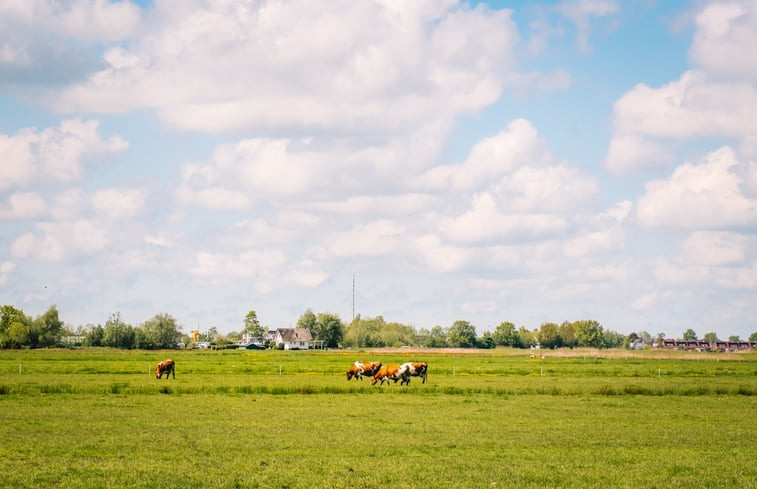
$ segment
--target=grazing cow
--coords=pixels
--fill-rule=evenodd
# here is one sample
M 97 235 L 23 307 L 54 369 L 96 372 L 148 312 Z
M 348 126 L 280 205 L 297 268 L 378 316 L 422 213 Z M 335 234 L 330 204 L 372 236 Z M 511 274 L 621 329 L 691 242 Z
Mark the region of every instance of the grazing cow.
M 375 385 L 379 380 L 382 386 L 385 380 L 387 383 L 392 380 L 396 383 L 398 380 L 402 380 L 402 384 L 408 382 L 408 375 L 407 368 L 403 365 L 385 365 L 380 368 L 371 381 L 371 385 Z
M 426 384 L 428 366 L 426 362 L 422 362 L 418 363 L 405 363 L 400 366 L 406 369 L 408 374 L 406 379 L 406 383 L 409 384 L 410 380 L 410 376 L 416 376 L 422 378 L 422 383 Z M 403 383 L 405 380 L 403 378 Z
M 357 361 L 352 364 L 350 368 L 347 372 L 347 381 L 354 377 L 358 380 L 362 380 L 363 376 L 372 376 L 376 374 L 382 366 L 382 362 L 365 362 Z
M 175 363 L 172 359 L 168 359 L 158 363 L 155 371 L 157 379 L 161 379 L 163 374 L 165 373 L 167 380 L 169 377 L 171 374 L 175 380 Z

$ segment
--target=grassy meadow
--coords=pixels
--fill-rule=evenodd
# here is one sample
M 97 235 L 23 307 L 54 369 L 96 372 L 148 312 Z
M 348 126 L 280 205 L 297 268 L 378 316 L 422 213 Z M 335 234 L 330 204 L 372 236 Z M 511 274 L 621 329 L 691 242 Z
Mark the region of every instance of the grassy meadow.
M 253 351 L 178 351 L 43 350 L 0 352 L 0 487 L 45 487 L 444 488 L 607 488 L 757 488 L 757 354 L 697 354 L 678 352 L 557 351 L 530 358 L 531 352 L 500 350 L 462 354 L 429 350 L 417 352 Z M 428 361 L 430 378 L 425 386 L 415 377 L 409 385 L 371 386 L 369 380 L 347 382 L 344 372 L 356 358 L 390 363 Z M 154 363 L 170 356 L 177 362 L 177 379 L 154 379 Z

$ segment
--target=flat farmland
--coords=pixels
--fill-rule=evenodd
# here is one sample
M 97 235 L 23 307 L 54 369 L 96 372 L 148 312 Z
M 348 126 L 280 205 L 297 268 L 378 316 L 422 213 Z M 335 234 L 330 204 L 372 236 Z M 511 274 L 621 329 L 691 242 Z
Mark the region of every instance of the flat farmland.
M 530 352 L 504 350 L 473 352 L 404 351 L 358 352 L 326 351 L 171 351 L 49 350 L 0 352 L 0 487 L 71 487 L 450 488 L 512 487 L 525 488 L 658 487 L 757 488 L 757 355 L 595 351 L 542 352 L 531 359 Z M 371 386 L 368 380 L 348 382 L 344 374 L 352 361 L 359 359 L 396 363 L 421 360 L 430 363 L 428 384 L 414 377 L 410 385 Z M 170 356 L 177 362 L 177 379 L 155 380 L 154 364 Z

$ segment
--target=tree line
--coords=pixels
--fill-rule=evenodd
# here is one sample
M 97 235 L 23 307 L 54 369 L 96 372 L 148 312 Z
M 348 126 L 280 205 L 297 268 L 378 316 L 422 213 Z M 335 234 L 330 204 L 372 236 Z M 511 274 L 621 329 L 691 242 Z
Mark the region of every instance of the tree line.
M 308 329 L 314 339 L 328 348 L 363 348 L 417 346 L 436 348 L 450 347 L 487 349 L 501 346 L 517 348 L 530 348 L 538 345 L 542 348 L 580 347 L 611 348 L 626 346 L 636 339 L 661 344 L 665 336 L 663 332 L 653 336 L 644 331 L 625 335 L 606 329 L 596 320 L 565 321 L 559 324 L 550 322 L 542 323 L 539 328 L 529 329 L 505 320 L 491 331 L 487 330 L 478 336 L 476 326 L 465 320 L 457 320 L 447 327 L 418 328 L 397 322 L 388 322 L 381 316 L 362 318 L 359 314 L 347 325 L 334 313 L 315 313 L 308 308 L 297 320 L 297 327 Z M 119 313 L 112 314 L 104 324 L 80 326 L 74 329 L 60 321 L 56 306 L 52 306 L 40 316 L 33 319 L 12 305 L 0 306 L 0 348 L 39 348 L 61 346 L 107 347 L 125 349 L 153 349 L 192 348 L 192 338 L 180 332 L 182 328 L 170 314 L 161 313 L 137 326 L 126 323 Z M 241 330 L 222 334 L 214 327 L 200 334 L 199 340 L 212 342 L 220 347 L 233 347 L 245 335 L 263 344 L 270 341 L 269 327 L 262 325 L 255 310 L 250 310 L 243 319 Z M 696 333 L 690 328 L 683 333 L 684 339 L 696 339 Z M 706 333 L 705 339 L 717 338 L 716 333 Z M 757 341 L 757 332 L 749 336 L 749 341 Z M 731 335 L 730 340 L 739 339 Z
M 98 347 L 109 347 L 123 349 L 172 349 L 178 347 L 182 338 L 180 328 L 174 318 L 168 314 L 162 313 L 137 326 L 133 326 L 122 320 L 120 313 L 112 314 L 104 325 L 88 325 L 74 329 L 60 321 L 57 306 L 52 306 L 43 314 L 35 318 L 26 315 L 22 310 L 10 305 L 0 306 L 0 348 L 34 348 L 79 346 Z

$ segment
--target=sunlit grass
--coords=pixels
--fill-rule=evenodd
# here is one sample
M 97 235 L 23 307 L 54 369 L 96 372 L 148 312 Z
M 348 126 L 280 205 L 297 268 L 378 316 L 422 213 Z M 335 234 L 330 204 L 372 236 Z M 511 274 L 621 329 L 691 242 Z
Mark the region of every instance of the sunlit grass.
M 421 353 L 265 352 L 127 352 L 101 350 L 72 352 L 52 351 L 0 352 L 0 487 L 76 487 L 444 488 L 517 487 L 522 488 L 757 487 L 757 356 L 752 354 L 733 357 L 637 356 L 549 355 L 544 359 L 510 351 L 468 355 Z M 410 385 L 371 386 L 368 381 L 346 381 L 345 370 L 358 357 L 398 363 L 412 359 L 429 361 L 429 383 L 413 379 Z M 177 361 L 177 379 L 156 380 L 151 370 L 156 362 L 170 356 Z

